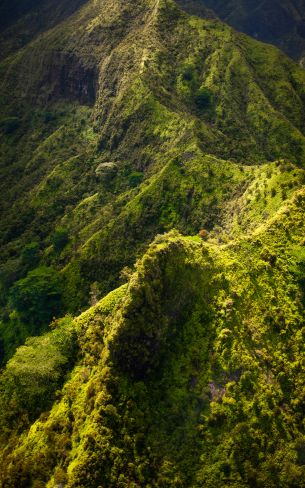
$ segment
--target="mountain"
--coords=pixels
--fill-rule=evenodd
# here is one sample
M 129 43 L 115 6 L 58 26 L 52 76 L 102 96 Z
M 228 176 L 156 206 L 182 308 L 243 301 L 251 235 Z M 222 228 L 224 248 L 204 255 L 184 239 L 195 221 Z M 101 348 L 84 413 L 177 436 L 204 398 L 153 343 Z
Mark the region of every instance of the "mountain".
M 2 0 L 0 7 L 0 38 L 1 48 L 0 59 L 3 59 L 17 50 L 20 49 L 42 33 L 68 18 L 86 1 L 84 0 L 76 0 L 72 1 L 64 0 L 42 0 L 38 3 L 32 0 Z
M 1 185 L 0 270 L 1 335 L 0 420 L 0 485 L 4 487 L 114 487 L 123 486 L 217 487 L 301 487 L 304 479 L 303 382 L 304 251 L 305 71 L 276 48 L 236 32 L 207 9 L 198 11 L 204 18 L 189 15 L 170 0 L 56 2 L 46 0 L 37 5 L 33 3 L 3 4 L 0 114 Z
M 260 40 L 277 45 L 281 49 L 295 59 L 299 60 L 304 58 L 305 52 L 305 2 L 302 0 L 268 0 L 257 2 L 250 0 L 233 0 L 229 1 L 217 0 L 178 0 L 179 4 L 190 13 L 205 16 L 205 8 L 207 7 L 211 9 L 223 20 L 238 30 L 246 33 Z
M 89 487 L 108 486 L 225 487 L 229 485 L 240 487 L 282 487 L 303 486 L 305 465 L 304 456 L 305 441 L 303 429 L 304 381 L 303 369 L 304 363 L 304 190 L 299 190 L 272 219 L 247 237 L 223 246 L 201 242 L 199 237 L 184 237 L 174 232 L 157 237 L 137 266 L 128 284 L 118 288 L 74 321 L 70 317 L 56 324 L 54 330 L 41 338 L 29 340 L 9 362 L 2 377 L 1 424 L 7 426 L 2 435 L 1 484 L 8 487 L 46 486 Z M 59 389 L 69 368 L 71 373 Z

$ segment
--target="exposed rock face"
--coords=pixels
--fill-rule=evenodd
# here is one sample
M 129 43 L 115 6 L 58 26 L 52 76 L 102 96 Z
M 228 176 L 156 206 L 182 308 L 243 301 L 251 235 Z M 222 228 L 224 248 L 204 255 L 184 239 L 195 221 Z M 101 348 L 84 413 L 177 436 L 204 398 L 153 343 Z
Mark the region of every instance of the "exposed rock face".
M 205 6 L 211 9 L 222 19 L 227 22 L 237 29 L 263 41 L 273 43 L 283 50 L 292 57 L 296 59 L 303 58 L 305 51 L 305 4 L 304 0 L 266 0 L 261 2 L 257 2 L 252 0 L 194 0 L 190 1 L 184 0 L 177 0 L 178 4 L 191 13 L 206 16 Z
M 95 66 L 86 66 L 73 54 L 68 53 L 52 52 L 49 57 L 43 61 L 47 64 L 46 69 L 38 83 L 38 91 L 43 94 L 44 88 L 49 87 L 51 93 L 47 94 L 47 100 L 53 99 L 57 100 L 61 98 L 71 101 L 75 100 L 85 105 L 93 105 L 95 99 L 97 80 L 97 70 Z
M 29 51 L 24 57 L 18 66 L 14 65 L 7 70 L 6 81 L 8 99 L 10 95 L 9 87 L 13 85 L 18 93 L 18 97 L 27 103 L 30 101 L 35 104 L 42 105 L 62 100 L 69 102 L 77 101 L 83 105 L 91 106 L 95 102 L 98 77 L 98 68 L 97 63 L 93 60 L 82 59 L 77 53 L 53 50 L 48 51 L 41 53 L 39 44 L 35 49 Z M 25 76 L 28 78 L 25 83 Z

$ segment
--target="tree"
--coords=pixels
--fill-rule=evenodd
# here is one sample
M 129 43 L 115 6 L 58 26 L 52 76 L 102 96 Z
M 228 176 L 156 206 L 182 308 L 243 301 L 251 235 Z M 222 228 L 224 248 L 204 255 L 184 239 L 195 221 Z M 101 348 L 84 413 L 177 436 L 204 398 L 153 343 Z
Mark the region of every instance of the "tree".
M 93 306 L 97 304 L 99 300 L 99 293 L 100 295 L 98 283 L 99 282 L 95 282 L 90 285 L 90 305 Z
M 56 253 L 59 254 L 69 242 L 69 236 L 67 230 L 63 228 L 57 228 L 54 233 L 51 239 L 51 242 Z
M 208 233 L 205 229 L 201 229 L 198 234 L 201 239 L 203 240 L 207 239 L 208 235 Z
M 54 400 L 56 390 L 61 386 L 67 371 L 73 366 L 76 356 L 77 349 L 76 336 L 71 315 L 67 316 L 53 324 L 53 330 L 39 337 L 27 339 L 24 345 L 18 348 L 13 356 L 8 362 L 0 380 L 0 424 L 7 421 L 15 409 L 22 411 L 26 410 L 33 419 L 42 411 L 50 406 Z M 8 404 L 10 412 L 2 412 L 7 408 Z
M 141 172 L 133 172 L 129 175 L 128 179 L 129 183 L 129 186 L 134 187 L 138 186 L 142 181 L 144 177 L 143 173 Z
M 24 247 L 21 253 L 21 260 L 22 264 L 28 268 L 32 269 L 36 267 L 38 265 L 40 258 L 40 252 L 39 243 L 37 242 L 31 242 Z
M 201 111 L 209 109 L 212 105 L 214 100 L 213 94 L 209 89 L 205 87 L 200 87 L 202 88 L 198 89 L 195 95 L 194 100 L 196 107 Z
M 0 130 L 5 133 L 3 134 L 9 135 L 13 134 L 20 126 L 20 119 L 19 121 L 18 117 L 7 117 L 9 118 L 2 119 L 0 122 Z
M 55 270 L 45 266 L 41 266 L 28 273 L 26 277 L 16 282 L 13 286 L 10 292 L 10 306 L 17 311 L 21 319 L 26 323 L 37 324 L 37 325 L 48 324 L 54 316 L 58 316 L 62 308 L 61 301 L 61 296 L 62 286 L 60 274 Z

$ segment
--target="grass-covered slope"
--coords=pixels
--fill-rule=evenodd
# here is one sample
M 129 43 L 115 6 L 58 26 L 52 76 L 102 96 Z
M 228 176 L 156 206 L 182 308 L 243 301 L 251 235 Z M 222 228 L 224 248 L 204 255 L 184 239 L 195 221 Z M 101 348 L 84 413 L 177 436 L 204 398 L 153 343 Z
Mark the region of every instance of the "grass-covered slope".
M 238 30 L 246 33 L 260 40 L 274 44 L 284 51 L 296 60 L 303 60 L 305 53 L 305 16 L 304 18 L 305 5 L 304 0 L 272 0 L 257 2 L 250 0 L 177 0 L 177 3 L 189 12 L 198 15 L 206 16 L 206 10 L 209 8 L 213 11 L 224 21 L 231 25 Z
M 2 391 L 10 393 L 8 401 L 3 393 L 6 416 L 1 418 L 3 448 L 0 473 L 2 486 L 128 487 L 267 487 L 304 487 L 305 444 L 303 416 L 304 400 L 304 215 L 305 193 L 300 189 L 272 217 L 248 236 L 221 246 L 172 233 L 157 237 L 137 266 L 127 285 L 116 290 L 64 329 L 60 324 L 48 335 L 36 340 L 43 346 L 48 341 L 56 352 L 61 331 L 65 330 L 66 350 L 60 345 L 61 355 L 67 354 L 66 361 L 54 351 L 37 376 L 36 356 L 31 351 L 37 343 L 29 342 L 10 360 L 1 380 Z M 72 345 L 76 343 L 69 331 L 74 331 L 78 348 L 76 363 L 50 410 L 41 414 L 35 423 L 30 401 L 36 400 L 36 418 L 46 407 L 46 398 L 52 403 L 55 388 L 63 381 L 67 362 L 73 368 Z M 37 402 L 37 386 L 28 380 L 35 378 L 53 378 L 43 382 L 43 403 Z M 25 392 L 29 401 L 22 404 Z
M 78 311 L 89 305 L 91 295 L 101 296 L 118 285 L 121 270 L 133 264 L 156 234 L 175 227 L 183 233 L 196 234 L 203 227 L 220 235 L 218 227 L 230 228 L 228 203 L 241 199 L 263 163 L 285 158 L 292 163 L 298 176 L 292 179 L 288 168 L 283 178 L 291 186 L 288 192 L 301 185 L 305 153 L 304 123 L 305 73 L 275 48 L 263 45 L 235 32 L 219 21 L 186 16 L 171 0 L 131 2 L 107 0 L 102 3 L 89 1 L 60 23 L 55 15 L 51 28 L 36 36 L 20 50 L 15 50 L 1 62 L 1 118 L 0 122 L 1 162 L 1 261 L 2 355 L 8 356 L 15 335 L 17 342 L 46 327 L 47 323 L 32 302 L 27 302 L 34 313 L 25 317 L 23 292 L 34 282 L 32 272 L 39 277 L 40 289 L 45 293 L 46 267 L 61 275 L 53 281 L 59 284 L 50 292 L 60 294 L 60 313 Z M 275 177 L 273 181 L 278 196 L 271 202 L 269 215 L 276 210 L 288 194 L 276 185 L 284 183 Z M 256 213 L 263 219 L 260 207 Z

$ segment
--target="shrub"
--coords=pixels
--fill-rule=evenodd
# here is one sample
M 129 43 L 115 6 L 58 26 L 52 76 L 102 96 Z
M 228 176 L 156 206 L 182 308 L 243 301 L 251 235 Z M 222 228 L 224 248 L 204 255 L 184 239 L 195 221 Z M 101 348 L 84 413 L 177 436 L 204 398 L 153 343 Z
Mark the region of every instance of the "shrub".
M 57 228 L 51 238 L 51 242 L 53 246 L 54 250 L 57 254 L 61 253 L 61 252 L 68 243 L 69 241 L 69 236 L 67 231 L 63 228 Z
M 43 119 L 45 123 L 48 123 L 53 121 L 56 120 L 56 114 L 49 111 L 46 111 L 44 114 Z
M 128 179 L 129 185 L 129 186 L 134 187 L 138 186 L 142 181 L 144 176 L 142 172 L 134 172 L 130 174 Z
M 185 66 L 182 75 L 182 77 L 185 82 L 191 82 L 194 78 L 194 67 L 190 64 L 189 64 Z
M 10 306 L 17 311 L 21 319 L 25 322 L 39 325 L 49 323 L 55 315 L 57 317 L 61 310 L 61 278 L 58 272 L 51 268 L 42 266 L 28 273 L 26 277 L 16 282 L 13 286 L 10 292 Z
M 56 390 L 61 386 L 64 376 L 68 370 L 73 366 L 77 350 L 76 345 L 76 338 L 73 327 L 72 317 L 67 316 L 58 322 L 55 329 L 40 337 L 31 338 L 27 340 L 24 346 L 19 347 L 14 355 L 8 362 L 0 383 L 0 389 L 14 397 L 18 405 L 28 411 L 34 417 L 51 404 L 54 399 Z
M 0 129 L 7 135 L 13 134 L 19 127 L 20 126 L 20 122 L 18 118 L 16 117 L 7 117 L 9 118 L 2 119 L 0 122 Z
M 197 91 L 194 97 L 194 102 L 197 108 L 201 111 L 209 109 L 212 106 L 214 98 L 212 93 L 209 89 L 205 87 L 200 87 Z
M 39 245 L 36 241 L 31 243 L 27 244 L 23 249 L 21 253 L 21 261 L 23 265 L 31 269 L 35 268 L 38 264 L 40 259 L 40 250 Z

